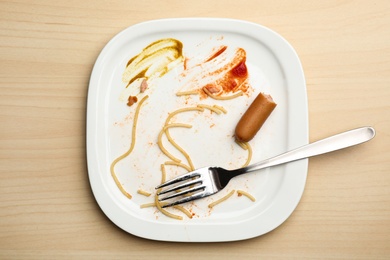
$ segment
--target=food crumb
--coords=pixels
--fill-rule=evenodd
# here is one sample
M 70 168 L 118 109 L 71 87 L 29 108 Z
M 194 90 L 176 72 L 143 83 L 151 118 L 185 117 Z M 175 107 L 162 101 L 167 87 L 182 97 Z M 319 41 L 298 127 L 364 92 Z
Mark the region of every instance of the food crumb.
M 138 98 L 135 96 L 129 96 L 127 105 L 130 106 L 131 106 L 138 101 Z
M 140 92 L 142 93 L 146 92 L 145 91 L 148 87 L 147 80 L 145 79 L 144 78 L 140 86 Z

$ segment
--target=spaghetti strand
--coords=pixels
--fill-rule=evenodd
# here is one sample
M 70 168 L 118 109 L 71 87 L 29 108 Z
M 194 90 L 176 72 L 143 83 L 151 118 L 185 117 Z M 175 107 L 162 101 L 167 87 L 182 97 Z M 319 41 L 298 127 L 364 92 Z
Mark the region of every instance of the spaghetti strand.
M 209 208 L 212 208 L 217 205 L 223 202 L 229 198 L 234 194 L 235 190 L 232 190 L 231 192 L 217 200 L 213 202 L 208 205 Z
M 255 202 L 256 200 L 254 196 L 247 192 L 243 190 L 237 190 L 237 194 L 240 196 L 243 195 L 250 199 L 251 201 Z
M 228 96 L 220 96 L 214 95 L 208 90 L 206 89 L 208 88 L 203 88 L 202 90 L 210 97 L 216 100 L 228 100 L 236 98 L 243 95 L 243 92 L 241 90 L 232 95 Z
M 124 195 L 130 199 L 132 198 L 132 195 L 128 193 L 120 182 L 116 174 L 114 169 L 117 163 L 127 157 L 133 150 L 135 146 L 136 138 L 136 131 L 138 119 L 141 107 L 144 102 L 148 97 L 148 95 L 147 95 L 142 98 L 137 107 L 135 112 L 132 129 L 131 143 L 129 148 L 125 153 L 118 157 L 111 163 L 110 170 L 112 176 L 116 184 L 120 190 Z

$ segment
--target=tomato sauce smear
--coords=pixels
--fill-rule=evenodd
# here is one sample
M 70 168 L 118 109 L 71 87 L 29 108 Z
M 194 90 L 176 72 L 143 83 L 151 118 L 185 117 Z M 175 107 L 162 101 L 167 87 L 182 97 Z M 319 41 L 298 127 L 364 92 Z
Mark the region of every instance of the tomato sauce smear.
M 208 96 L 205 92 L 210 93 L 215 96 L 227 96 L 238 91 L 247 92 L 249 88 L 248 79 L 249 75 L 246 63 L 246 51 L 242 48 L 230 48 L 225 45 L 221 45 L 221 46 L 214 48 L 209 54 L 204 56 L 203 59 L 195 56 L 194 60 L 187 59 L 184 65 L 184 71 L 181 76 L 183 81 L 185 81 L 183 88 L 179 91 L 198 91 L 202 99 Z M 201 60 L 200 62 L 196 62 L 196 60 Z M 188 64 L 192 64 L 192 66 L 187 66 Z

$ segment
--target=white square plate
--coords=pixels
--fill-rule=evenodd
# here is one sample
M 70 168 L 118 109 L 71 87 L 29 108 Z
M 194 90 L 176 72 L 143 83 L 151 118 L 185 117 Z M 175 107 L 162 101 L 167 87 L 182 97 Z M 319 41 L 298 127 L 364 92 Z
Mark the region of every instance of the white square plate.
M 217 194 L 185 206 L 195 215 L 191 219 L 184 216 L 183 220 L 177 220 L 167 217 L 153 207 L 141 209 L 140 205 L 153 201 L 153 196 L 147 197 L 137 194 L 138 188 L 154 193 L 154 187 L 161 182 L 160 165 L 167 161 L 156 145 L 158 134 L 168 113 L 176 109 L 199 103 L 211 104 L 215 103 L 224 107 L 229 113 L 220 115 L 205 113 L 188 114 L 188 118 L 182 117 L 182 121 L 190 118 L 193 129 L 172 129 L 172 134 L 193 158 L 195 168 L 213 165 L 229 168 L 241 167 L 247 154 L 235 144 L 233 135 L 235 126 L 245 109 L 260 91 L 270 94 L 278 105 L 254 139 L 250 142 L 253 149 L 252 163 L 256 162 L 308 143 L 308 113 L 305 80 L 301 64 L 295 51 L 286 40 L 271 30 L 253 23 L 227 19 L 188 18 L 150 21 L 132 26 L 115 36 L 103 49 L 94 66 L 89 85 L 87 116 L 87 157 L 90 182 L 95 197 L 102 210 L 117 226 L 134 235 L 155 240 L 191 242 L 230 241 L 252 238 L 266 233 L 276 228 L 288 218 L 297 205 L 303 193 L 306 180 L 308 159 L 306 159 L 267 169 L 235 178 L 226 189 Z M 118 178 L 128 192 L 134 195 L 132 199 L 126 198 L 119 190 L 110 173 L 110 166 L 113 160 L 126 151 L 130 145 L 132 124 L 136 105 L 129 107 L 118 99 L 126 85 L 121 80 L 127 62 L 149 44 L 163 38 L 174 38 L 182 42 L 184 55 L 189 54 L 199 44 L 206 41 L 221 41 L 224 45 L 244 48 L 247 54 L 246 62 L 253 91 L 250 96 L 243 96 L 232 101 L 201 100 L 197 97 L 184 98 L 175 96 L 178 84 L 175 78 L 180 72 L 174 69 L 148 90 L 149 97 L 141 108 L 137 129 L 137 137 L 134 151 L 116 167 Z M 235 196 L 211 209 L 206 205 L 233 190 L 244 189 L 256 197 L 255 203 L 243 197 Z M 170 209 L 175 215 L 181 212 Z M 170 170 L 176 174 L 179 170 Z

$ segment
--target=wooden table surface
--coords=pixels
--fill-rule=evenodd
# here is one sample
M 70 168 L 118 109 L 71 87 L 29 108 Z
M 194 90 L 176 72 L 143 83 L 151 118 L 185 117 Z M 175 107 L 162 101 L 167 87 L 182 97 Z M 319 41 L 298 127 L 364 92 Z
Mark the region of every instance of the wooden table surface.
M 265 1 L 209 0 L 189 1 L 175 0 L 153 1 L 64 1 L 26 0 L 10 1 L 2 0 L 0 4 L 0 259 L 158 259 L 201 259 L 260 259 L 327 258 L 350 259 L 390 259 L 390 1 Z M 120 31 L 132 25 L 148 20 L 173 17 L 220 17 L 246 20 L 267 26 L 284 36 L 295 48 L 302 62 L 307 82 L 310 141 L 356 127 L 370 125 L 376 129 L 377 135 L 372 141 L 353 148 L 310 159 L 307 183 L 301 202 L 288 220 L 275 230 L 263 236 L 243 241 L 226 243 L 175 243 L 152 241 L 130 235 L 114 225 L 101 211 L 94 198 L 89 185 L 86 158 L 86 102 L 89 79 L 94 62 L 105 44 Z

